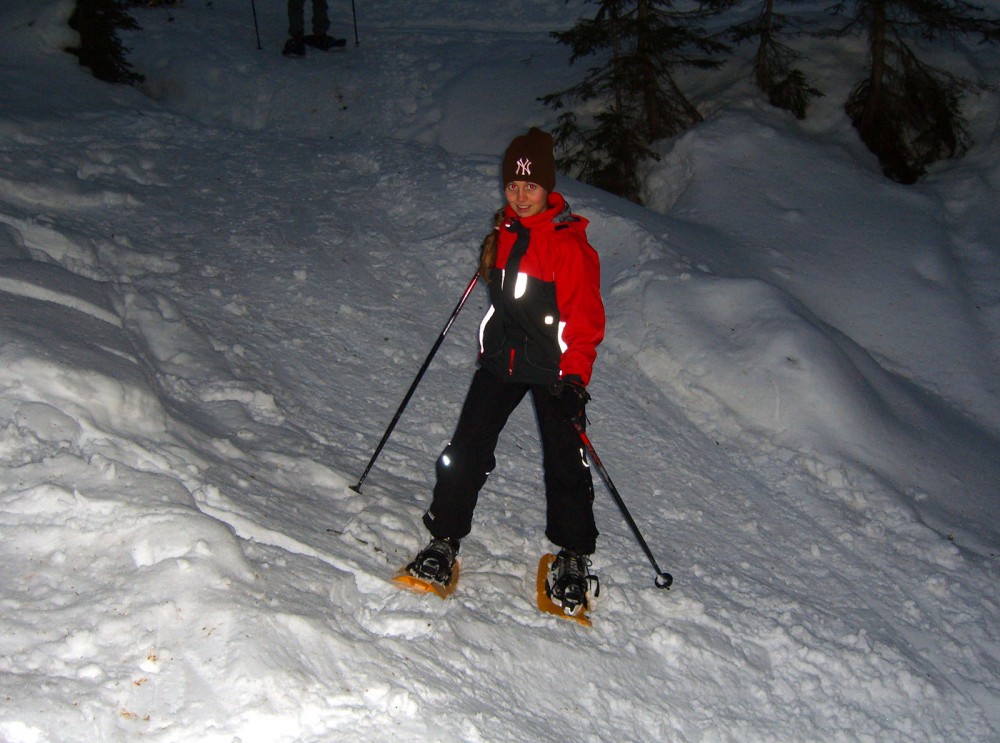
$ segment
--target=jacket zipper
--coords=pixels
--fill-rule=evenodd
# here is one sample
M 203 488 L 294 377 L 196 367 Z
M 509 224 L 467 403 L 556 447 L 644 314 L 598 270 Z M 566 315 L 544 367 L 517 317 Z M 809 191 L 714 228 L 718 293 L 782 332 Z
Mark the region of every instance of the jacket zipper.
M 508 371 L 508 375 L 512 377 L 514 372 L 515 358 L 515 349 L 510 349 Z

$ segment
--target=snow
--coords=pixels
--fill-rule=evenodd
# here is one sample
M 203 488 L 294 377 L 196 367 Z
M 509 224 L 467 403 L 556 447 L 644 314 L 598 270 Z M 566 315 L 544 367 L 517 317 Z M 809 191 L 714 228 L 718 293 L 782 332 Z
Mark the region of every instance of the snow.
M 473 272 L 479 243 L 499 202 L 499 154 L 512 136 L 555 116 L 535 101 L 583 73 L 548 36 L 591 8 L 579 3 L 359 3 L 356 47 L 349 6 L 333 4 L 334 34 L 349 36 L 347 50 L 284 60 L 284 3 L 257 3 L 260 51 L 249 6 L 223 0 L 132 11 L 144 30 L 122 35 L 142 88 L 100 84 L 65 53 L 72 0 L 0 0 L 0 553 L 6 573 L 0 591 L 0 741 L 558 741 L 1000 741 L 1000 516 L 1000 215 L 996 90 L 969 98 L 975 147 L 909 188 L 885 181 L 838 109 L 854 72 L 835 73 L 857 49 L 816 40 L 827 95 L 802 124 L 758 102 L 738 69 L 703 102 L 708 120 L 668 144 L 647 178 L 646 209 L 564 178 L 559 189 L 591 223 L 590 238 L 601 255 L 610 329 L 594 371 L 590 437 L 658 561 L 676 580 L 665 592 L 602 483 L 596 483 L 601 594 L 591 630 L 541 614 L 533 606 L 534 563 L 545 550 L 537 437 L 529 405 L 512 417 L 463 553 L 463 584 L 447 602 L 398 590 L 388 580 L 426 539 L 419 520 L 473 367 L 484 293 L 477 289 L 443 344 L 359 494 L 351 490 Z M 961 69 L 997 79 L 992 49 L 955 47 L 940 52 Z

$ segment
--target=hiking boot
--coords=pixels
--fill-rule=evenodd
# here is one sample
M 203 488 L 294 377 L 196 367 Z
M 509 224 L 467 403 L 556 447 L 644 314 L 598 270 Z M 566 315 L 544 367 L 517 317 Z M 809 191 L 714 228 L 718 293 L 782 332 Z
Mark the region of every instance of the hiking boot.
M 305 49 L 303 37 L 299 36 L 292 36 L 286 43 L 283 49 L 282 54 L 287 57 L 305 57 Z
M 548 597 L 561 606 L 567 614 L 574 615 L 581 609 L 588 609 L 588 590 L 592 582 L 597 585 L 593 596 L 599 595 L 599 582 L 596 576 L 589 573 L 590 558 L 586 555 L 563 549 L 557 555 L 551 566 L 546 583 Z
M 406 569 L 412 575 L 421 579 L 445 585 L 450 583 L 455 562 L 460 545 L 459 541 L 451 538 L 440 539 L 434 538 L 424 549 L 420 551 Z
M 322 51 L 326 51 L 335 48 L 341 48 L 346 46 L 346 39 L 333 37 L 325 34 L 321 35 L 312 34 L 304 37 L 305 44 Z

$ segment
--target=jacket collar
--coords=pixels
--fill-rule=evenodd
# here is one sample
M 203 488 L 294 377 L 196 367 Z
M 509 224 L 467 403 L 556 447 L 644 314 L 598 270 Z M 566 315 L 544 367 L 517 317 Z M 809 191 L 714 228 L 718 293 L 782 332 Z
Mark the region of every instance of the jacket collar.
M 509 205 L 505 207 L 505 225 L 509 228 L 515 222 L 519 222 L 525 227 L 530 229 L 551 223 L 553 224 L 568 221 L 571 217 L 570 208 L 562 195 L 555 191 L 548 193 L 548 209 L 536 215 L 522 219 L 518 218 Z

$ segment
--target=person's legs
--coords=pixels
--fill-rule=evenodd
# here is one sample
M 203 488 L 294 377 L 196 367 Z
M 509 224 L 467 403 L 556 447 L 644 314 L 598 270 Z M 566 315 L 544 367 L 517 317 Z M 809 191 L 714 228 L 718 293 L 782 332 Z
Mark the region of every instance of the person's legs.
M 495 465 L 494 453 L 500 434 L 510 415 L 528 391 L 528 386 L 505 382 L 489 372 L 478 370 L 474 376 L 463 406 L 453 438 L 437 461 L 437 478 L 431 505 L 424 517 L 424 522 L 434 538 L 449 538 L 460 540 L 471 531 L 473 514 L 478 500 L 478 494 Z
M 304 36 L 304 4 L 305 0 L 288 0 L 287 6 L 288 10 L 289 26 L 289 36 L 293 38 L 300 38 Z
M 557 415 L 552 406 L 553 397 L 544 384 L 531 387 L 542 441 L 547 510 L 546 537 L 556 545 L 581 555 L 591 555 L 595 550 L 598 533 L 593 512 L 594 490 L 592 476 L 581 439 L 573 424 Z
M 312 28 L 314 37 L 322 37 L 326 35 L 330 25 L 328 14 L 327 0 L 312 0 Z

